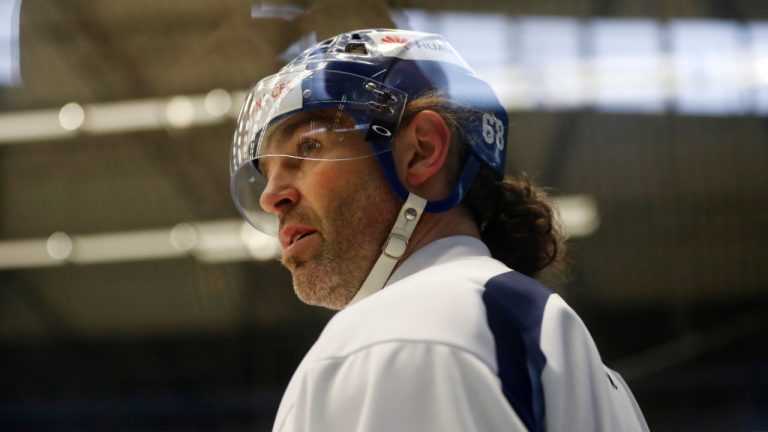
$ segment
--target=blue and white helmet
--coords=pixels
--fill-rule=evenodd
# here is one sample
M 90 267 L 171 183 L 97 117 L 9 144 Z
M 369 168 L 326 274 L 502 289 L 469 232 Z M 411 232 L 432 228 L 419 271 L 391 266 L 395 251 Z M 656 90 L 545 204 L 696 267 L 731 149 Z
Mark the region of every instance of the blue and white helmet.
M 396 196 L 405 203 L 409 195 L 397 176 L 391 150 L 407 102 L 428 94 L 446 99 L 463 113 L 456 118 L 470 151 L 452 193 L 442 200 L 426 202 L 424 210 L 428 212 L 446 211 L 462 201 L 480 165 L 485 164 L 503 175 L 508 134 L 508 116 L 489 84 L 477 76 L 442 35 L 400 30 L 371 29 L 345 33 L 326 40 L 305 51 L 276 74 L 263 79 L 252 88 L 243 105 L 234 136 L 230 170 L 232 196 L 239 211 L 255 228 L 273 235 L 278 231 L 277 218 L 261 208 L 260 197 L 268 182 L 258 166 L 265 157 L 280 157 L 298 160 L 317 159 L 338 161 L 375 156 Z M 320 153 L 306 140 L 323 139 L 327 151 Z M 362 137 L 369 145 L 360 147 L 361 140 L 349 139 L 350 134 Z M 294 130 L 299 122 L 304 125 L 298 133 Z

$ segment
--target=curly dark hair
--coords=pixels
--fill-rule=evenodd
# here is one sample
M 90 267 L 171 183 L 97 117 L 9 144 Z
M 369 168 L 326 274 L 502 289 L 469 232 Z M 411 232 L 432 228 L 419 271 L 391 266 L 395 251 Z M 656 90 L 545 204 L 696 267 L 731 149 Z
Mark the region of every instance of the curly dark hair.
M 481 239 L 489 248 L 493 257 L 503 262 L 512 269 L 531 277 L 535 277 L 552 264 L 564 262 L 566 249 L 565 236 L 557 222 L 555 210 L 544 189 L 533 184 L 524 173 L 516 177 L 507 175 L 503 176 L 488 166 L 482 165 L 472 183 L 462 204 L 473 216 L 481 234 Z M 455 171 L 456 178 L 468 152 L 468 146 L 456 119 L 461 117 L 467 111 L 452 104 L 446 99 L 434 94 L 426 94 L 408 103 L 403 114 L 402 124 L 408 124 L 418 112 L 431 109 L 443 117 L 452 132 L 451 147 L 457 151 L 459 163 Z

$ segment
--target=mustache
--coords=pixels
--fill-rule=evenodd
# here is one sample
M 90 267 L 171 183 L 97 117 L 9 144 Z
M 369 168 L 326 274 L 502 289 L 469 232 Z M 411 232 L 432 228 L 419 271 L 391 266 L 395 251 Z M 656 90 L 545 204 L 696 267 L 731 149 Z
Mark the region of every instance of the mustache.
M 304 207 L 294 207 L 279 218 L 279 228 L 280 230 L 287 224 L 305 225 L 313 227 L 315 230 L 320 231 L 321 225 L 321 221 L 319 215 L 311 209 Z

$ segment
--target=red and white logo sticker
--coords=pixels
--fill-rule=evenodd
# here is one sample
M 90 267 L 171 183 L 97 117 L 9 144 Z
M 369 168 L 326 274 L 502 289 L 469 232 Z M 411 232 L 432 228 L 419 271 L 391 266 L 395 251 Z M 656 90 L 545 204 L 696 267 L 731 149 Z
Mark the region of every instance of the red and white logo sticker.
M 387 36 L 382 37 L 381 42 L 381 43 L 396 44 L 405 45 L 410 41 L 407 39 L 402 37 L 389 35 Z
M 396 32 L 379 32 L 373 37 L 379 40 L 378 50 L 382 55 L 400 58 L 410 60 L 430 60 L 452 63 L 469 71 L 473 71 L 463 59 L 462 60 L 450 45 L 442 36 L 432 34 L 413 31 L 398 31 Z

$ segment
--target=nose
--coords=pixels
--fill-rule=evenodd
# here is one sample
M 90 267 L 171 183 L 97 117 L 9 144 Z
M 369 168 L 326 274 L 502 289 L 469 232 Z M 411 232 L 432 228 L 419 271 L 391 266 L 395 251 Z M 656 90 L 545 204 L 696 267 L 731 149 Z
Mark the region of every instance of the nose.
M 277 164 L 272 168 L 267 176 L 267 184 L 260 197 L 260 204 L 263 210 L 276 216 L 280 216 L 295 205 L 299 200 L 299 193 L 295 186 L 293 170 L 286 167 L 282 167 Z

